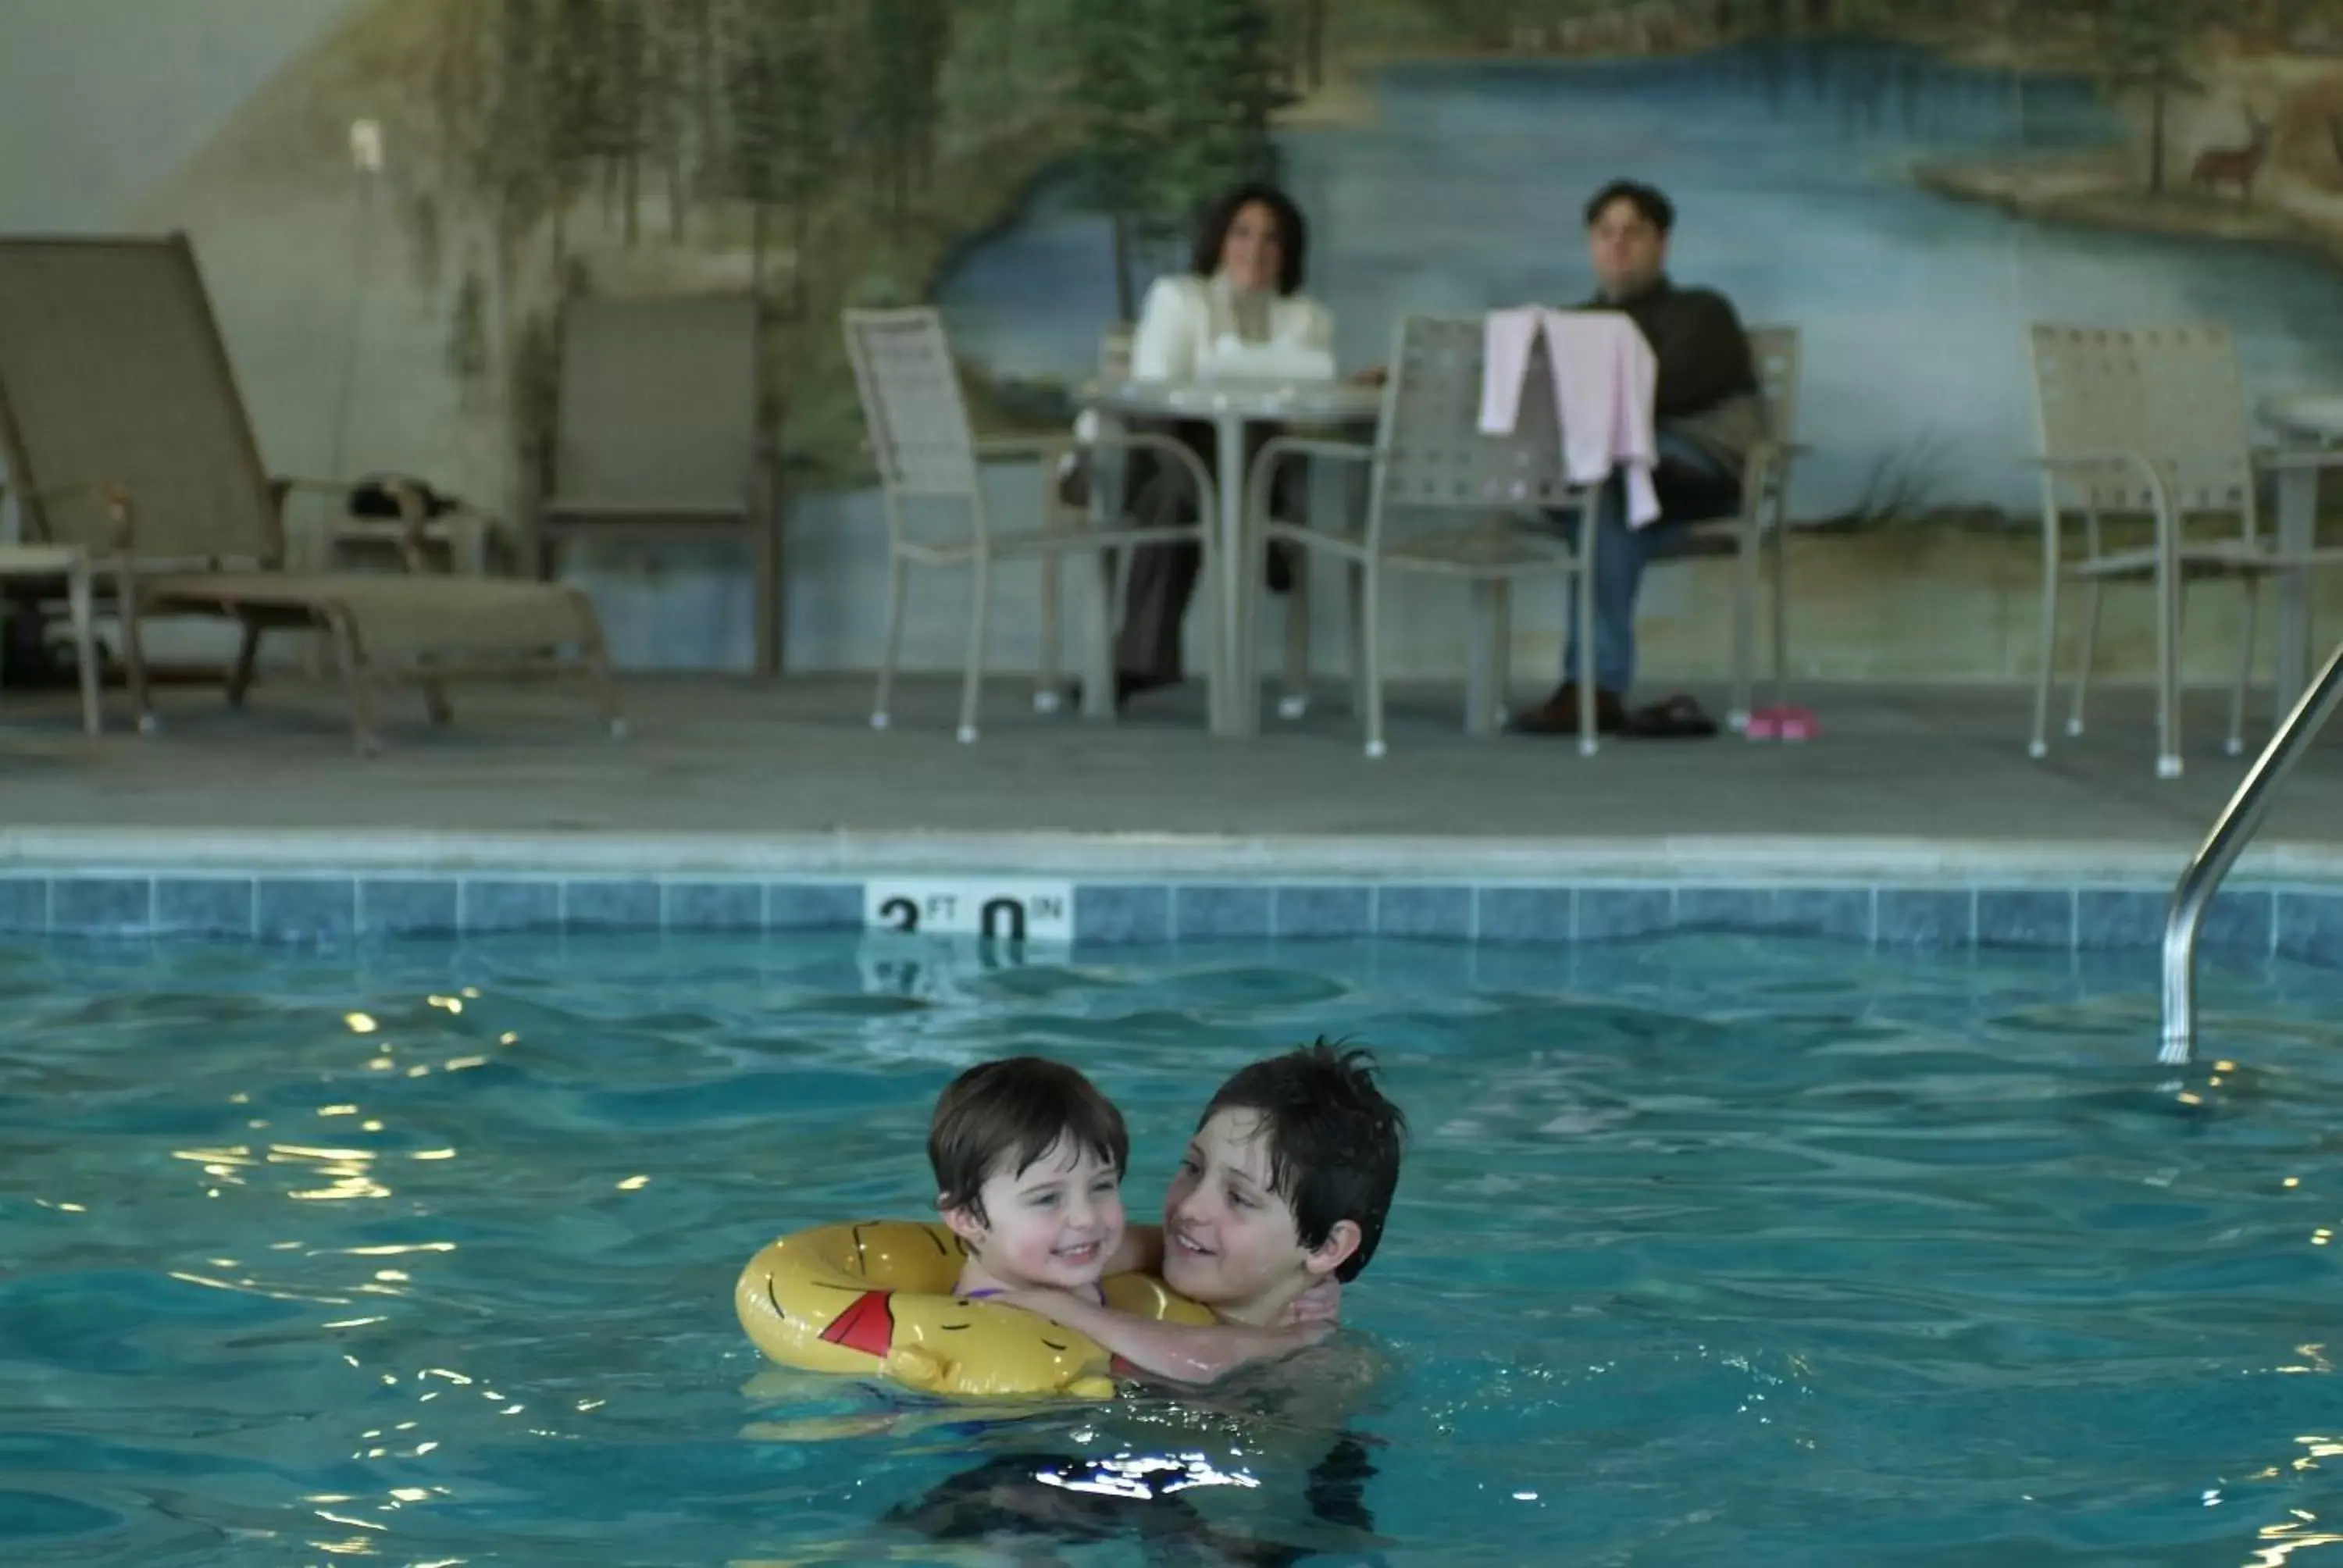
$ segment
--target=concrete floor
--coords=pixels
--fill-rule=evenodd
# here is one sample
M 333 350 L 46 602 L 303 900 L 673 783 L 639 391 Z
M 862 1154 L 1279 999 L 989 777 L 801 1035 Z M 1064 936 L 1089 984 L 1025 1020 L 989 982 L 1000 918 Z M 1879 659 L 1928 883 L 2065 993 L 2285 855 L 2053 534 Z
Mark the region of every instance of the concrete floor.
M 70 696 L 10 697 L 0 708 L 0 855 L 16 859 L 487 864 L 550 859 L 687 869 L 1113 869 L 1139 872 L 1649 873 L 1676 866 L 1769 878 L 1802 875 L 2171 875 L 2208 826 L 2246 765 L 2220 755 L 2220 699 L 2193 702 L 2187 777 L 2167 784 L 2152 777 L 2153 733 L 2145 693 L 2110 692 L 2089 734 L 2035 763 L 2024 752 L 2028 696 L 2018 690 L 1827 689 L 1808 692 L 1825 735 L 1808 746 L 1621 741 L 1586 760 L 1565 740 L 1464 738 L 1452 689 L 1395 693 L 1388 759 L 1367 762 L 1341 693 L 1326 692 L 1311 716 L 1250 743 L 1211 741 L 1193 689 L 1141 700 L 1114 727 L 1031 713 L 1024 682 L 994 682 L 979 745 L 953 741 L 954 683 L 909 681 L 889 733 L 867 728 L 868 678 L 809 677 L 765 686 L 728 679 L 638 678 L 626 683 L 631 737 L 613 745 L 566 693 L 546 689 L 459 688 L 456 728 L 436 732 L 396 704 L 385 756 L 362 761 L 350 751 L 337 690 L 283 678 L 263 683 L 243 713 L 201 688 L 164 690 L 162 735 L 131 734 L 114 697 L 113 731 L 93 742 L 76 733 Z M 2320 747 L 2291 782 L 2253 861 L 2265 873 L 2343 869 L 2343 738 Z

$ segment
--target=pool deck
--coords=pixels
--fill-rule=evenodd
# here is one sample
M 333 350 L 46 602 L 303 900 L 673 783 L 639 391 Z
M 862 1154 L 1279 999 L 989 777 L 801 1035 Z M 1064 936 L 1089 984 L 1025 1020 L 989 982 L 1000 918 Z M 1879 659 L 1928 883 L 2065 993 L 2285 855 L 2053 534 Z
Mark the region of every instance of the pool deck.
M 164 734 L 143 739 L 129 730 L 116 693 L 104 738 L 79 736 L 69 694 L 9 695 L 0 705 L 0 861 L 24 865 L 176 868 L 206 865 L 761 873 L 1060 870 L 1110 876 L 1705 877 L 1721 879 L 2076 878 L 2157 880 L 2175 875 L 2246 767 L 2220 754 L 2221 698 L 2194 698 L 2186 779 L 2157 781 L 2147 696 L 2118 689 L 2097 702 L 2093 732 L 2036 763 L 2024 751 L 2029 698 L 2024 690 L 1848 687 L 1807 691 L 1826 731 L 1818 743 L 1618 742 L 1586 760 L 1565 740 L 1465 738 L 1450 689 L 1394 693 L 1389 758 L 1366 761 L 1340 692 L 1254 743 L 1210 740 L 1192 689 L 1142 701 L 1111 727 L 1030 712 L 1025 682 L 992 684 L 981 743 L 954 742 L 955 682 L 908 681 L 888 733 L 868 728 L 869 678 L 816 675 L 764 685 L 726 678 L 637 678 L 626 683 L 630 738 L 614 745 L 565 694 L 541 689 L 458 689 L 456 728 L 431 731 L 415 706 L 391 705 L 385 755 L 363 761 L 351 752 L 337 690 L 284 678 L 265 681 L 240 714 L 202 688 L 163 691 Z M 2318 747 L 2290 783 L 2244 872 L 2272 878 L 2343 877 L 2343 736 Z

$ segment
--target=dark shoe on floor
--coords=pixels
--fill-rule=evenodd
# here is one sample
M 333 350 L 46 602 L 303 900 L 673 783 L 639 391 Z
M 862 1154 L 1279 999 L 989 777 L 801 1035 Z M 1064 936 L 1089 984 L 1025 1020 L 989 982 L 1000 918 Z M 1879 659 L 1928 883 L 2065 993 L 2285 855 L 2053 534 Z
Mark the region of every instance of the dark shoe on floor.
M 1574 682 L 1564 682 L 1541 705 L 1513 716 L 1507 729 L 1516 734 L 1575 736 L 1580 730 L 1580 688 Z M 1604 736 L 1627 733 L 1631 722 L 1618 694 L 1598 689 L 1595 694 L 1595 730 Z
M 1637 710 L 1628 717 L 1626 734 L 1636 739 L 1709 739 L 1718 735 L 1718 725 L 1702 710 L 1696 701 L 1689 696 L 1677 695 Z
M 1180 684 L 1182 678 L 1177 676 L 1137 675 L 1121 671 L 1116 676 L 1115 709 L 1119 713 L 1133 697 Z M 1081 707 L 1083 686 L 1078 682 L 1068 688 L 1067 700 L 1077 711 Z

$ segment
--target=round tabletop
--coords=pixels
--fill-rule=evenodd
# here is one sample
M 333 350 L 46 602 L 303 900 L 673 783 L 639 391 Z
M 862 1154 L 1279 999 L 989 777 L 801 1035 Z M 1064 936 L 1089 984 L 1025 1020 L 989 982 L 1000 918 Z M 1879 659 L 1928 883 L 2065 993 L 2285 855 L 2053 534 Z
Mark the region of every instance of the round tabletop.
M 1128 416 L 1206 419 L 1226 417 L 1330 424 L 1373 423 L 1380 415 L 1383 395 L 1379 388 L 1338 382 L 1218 379 L 1190 382 L 1130 380 L 1095 384 L 1084 388 L 1080 400 L 1087 407 Z
M 2265 399 L 2259 407 L 2263 421 L 2283 434 L 2307 439 L 2329 440 L 2343 439 L 2343 394 L 2310 394 L 2277 397 Z

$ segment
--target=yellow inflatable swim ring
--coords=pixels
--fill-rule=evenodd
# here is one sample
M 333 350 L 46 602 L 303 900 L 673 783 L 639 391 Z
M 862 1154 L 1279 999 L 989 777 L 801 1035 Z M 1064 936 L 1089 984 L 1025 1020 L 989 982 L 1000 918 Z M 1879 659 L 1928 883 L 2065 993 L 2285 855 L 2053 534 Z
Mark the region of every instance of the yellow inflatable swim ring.
M 884 1220 L 820 1227 L 781 1238 L 752 1256 L 736 1284 L 736 1311 L 751 1342 L 774 1362 L 815 1372 L 888 1378 L 924 1392 L 957 1397 L 1060 1396 L 1089 1400 L 1112 1397 L 1116 1373 L 1129 1370 L 1090 1338 L 1006 1304 L 952 1295 L 967 1253 L 961 1241 L 941 1223 Z M 1101 1282 L 1108 1306 L 1160 1321 L 1195 1324 L 1213 1322 L 1212 1312 L 1147 1276 L 1125 1273 Z

